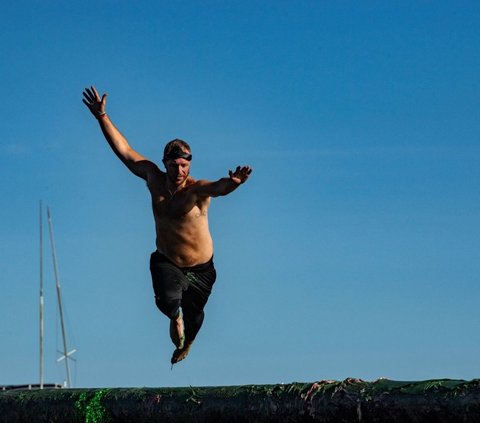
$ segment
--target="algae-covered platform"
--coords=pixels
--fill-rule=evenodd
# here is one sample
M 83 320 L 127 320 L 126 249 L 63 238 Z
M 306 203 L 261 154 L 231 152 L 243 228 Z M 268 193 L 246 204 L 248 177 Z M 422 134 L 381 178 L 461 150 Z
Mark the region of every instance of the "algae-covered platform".
M 243 422 L 377 422 L 381 423 L 398 422 L 404 423 L 413 422 L 480 422 L 480 378 L 469 381 L 447 379 L 409 382 L 382 379 L 372 382 L 349 378 L 343 381 L 325 381 L 271 385 L 256 385 L 213 387 L 159 388 L 60 389 L 28 390 L 15 390 L 0 392 L 0 423 L 26 422 L 32 423 L 81 422 L 90 423 L 117 422 L 196 422 L 226 422 L 230 423 Z

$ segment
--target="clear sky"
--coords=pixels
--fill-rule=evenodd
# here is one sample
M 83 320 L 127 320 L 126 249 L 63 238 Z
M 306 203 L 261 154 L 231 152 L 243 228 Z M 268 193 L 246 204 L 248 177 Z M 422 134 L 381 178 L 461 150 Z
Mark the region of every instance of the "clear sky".
M 39 286 L 39 200 L 51 208 L 66 315 L 69 347 L 78 349 L 72 370 L 75 387 L 226 385 L 304 381 L 347 378 L 412 380 L 479 377 L 480 215 L 480 3 L 476 1 L 133 1 L 0 1 L 2 100 L 0 104 L 0 288 L 0 385 L 39 382 L 38 298 Z M 137 151 L 160 164 L 164 143 L 175 137 L 186 139 L 193 147 L 192 176 L 215 181 L 238 164 L 249 164 L 255 169 L 248 183 L 229 196 L 212 200 L 210 219 L 218 278 L 206 310 L 206 320 L 188 359 L 169 370 L 173 346 L 168 336 L 168 321 L 154 306 L 148 262 L 154 247 L 154 229 L 148 192 L 143 181 L 130 174 L 105 143 L 96 122 L 81 101 L 83 88 L 92 84 L 108 94 L 107 107 L 110 116 Z M 64 365 L 55 363 L 61 344 L 52 263 L 45 218 L 46 383 L 64 381 Z

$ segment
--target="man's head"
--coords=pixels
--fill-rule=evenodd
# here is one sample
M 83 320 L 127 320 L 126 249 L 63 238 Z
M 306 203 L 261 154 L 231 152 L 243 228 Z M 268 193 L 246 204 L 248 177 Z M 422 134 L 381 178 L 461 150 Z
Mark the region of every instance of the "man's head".
M 191 153 L 191 149 L 189 145 L 186 141 L 179 139 L 174 139 L 166 144 L 164 150 L 163 161 L 171 159 L 183 158 L 191 162 L 192 157 Z
M 191 149 L 188 143 L 179 139 L 175 139 L 166 144 L 164 151 L 163 162 L 166 169 L 167 175 L 170 180 L 174 185 L 179 186 L 183 184 L 189 176 L 190 166 L 190 162 L 192 158 Z

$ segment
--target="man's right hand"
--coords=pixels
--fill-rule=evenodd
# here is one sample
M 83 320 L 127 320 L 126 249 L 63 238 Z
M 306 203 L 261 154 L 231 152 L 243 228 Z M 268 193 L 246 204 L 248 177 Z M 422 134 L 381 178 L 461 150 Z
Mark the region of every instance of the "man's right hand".
M 97 120 L 100 117 L 105 115 L 106 100 L 107 94 L 103 94 L 101 99 L 98 93 L 94 86 L 91 86 L 91 88 L 86 88 L 83 92 L 84 99 L 82 99 L 83 103 L 88 107 L 90 111 L 94 116 Z

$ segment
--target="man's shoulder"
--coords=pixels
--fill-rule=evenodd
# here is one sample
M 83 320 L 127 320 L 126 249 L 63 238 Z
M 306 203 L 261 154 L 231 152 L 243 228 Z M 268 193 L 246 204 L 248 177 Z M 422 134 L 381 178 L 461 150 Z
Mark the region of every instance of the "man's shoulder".
M 189 178 L 186 185 L 184 189 L 187 191 L 190 191 L 194 193 L 199 193 L 204 190 L 201 189 L 211 184 L 212 182 L 208 180 L 202 179 L 193 179 L 195 178 L 189 176 Z
M 146 180 L 148 188 L 157 188 L 161 186 L 164 186 L 165 184 L 166 173 L 159 169 L 158 165 L 157 167 L 153 162 L 151 162 L 154 166 L 151 167 L 148 172 Z
M 196 180 L 192 178 L 188 183 L 184 190 L 192 195 L 200 201 L 204 202 L 211 197 L 210 191 L 208 187 L 212 184 L 212 181 L 202 179 Z
M 212 183 L 212 181 L 207 180 L 203 179 L 199 179 L 197 180 L 193 178 L 190 179 L 188 183 L 189 185 L 190 186 L 194 188 L 197 187 L 202 187 L 208 185 Z
M 199 182 L 200 181 L 194 178 L 190 175 L 189 175 L 186 182 L 186 187 L 192 187 L 196 186 Z

